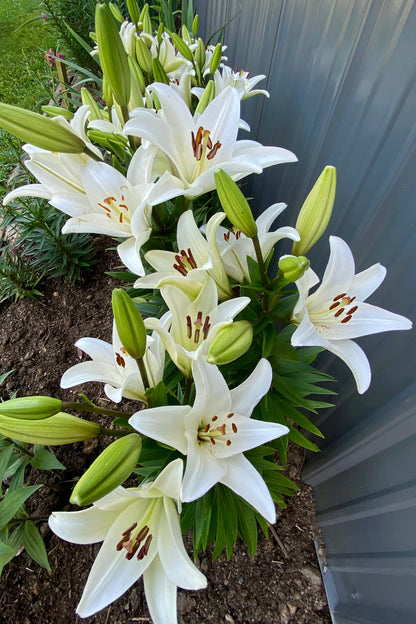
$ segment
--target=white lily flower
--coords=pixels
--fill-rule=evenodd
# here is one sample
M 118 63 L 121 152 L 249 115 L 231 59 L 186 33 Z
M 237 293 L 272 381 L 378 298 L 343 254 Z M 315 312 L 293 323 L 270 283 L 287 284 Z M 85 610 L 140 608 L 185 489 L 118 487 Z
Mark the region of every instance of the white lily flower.
M 105 384 L 104 389 L 105 393 L 112 401 L 119 403 L 123 397 L 146 402 L 145 390 L 141 375 L 136 361 L 128 355 L 119 338 L 115 323 L 113 323 L 113 341 L 112 345 L 102 340 L 88 337 L 76 341 L 75 346 L 85 352 L 93 360 L 76 364 L 67 370 L 61 378 L 61 388 L 69 388 L 86 382 L 100 382 Z M 163 378 L 165 351 L 158 333 L 153 333 L 152 336 L 147 336 L 147 343 L 144 358 L 144 362 L 151 387 L 155 387 Z
M 151 86 L 157 96 L 161 106 L 161 111 L 157 112 L 145 109 L 136 109 L 123 129 L 126 134 L 140 137 L 152 143 L 165 155 L 168 168 L 186 197 L 193 198 L 215 188 L 214 172 L 220 168 L 227 172 L 234 180 L 238 180 L 252 173 L 261 173 L 265 167 L 286 162 L 293 162 L 297 160 L 294 154 L 282 148 L 274 147 L 265 147 L 254 141 L 237 141 L 237 135 L 240 123 L 240 100 L 236 89 L 228 87 L 217 97 L 213 99 L 201 114 L 192 115 L 183 99 L 169 85 L 155 83 Z
M 215 71 L 213 78 L 215 89 L 215 95 L 218 96 L 227 86 L 236 87 L 240 100 L 245 100 L 255 95 L 262 94 L 269 98 L 270 96 L 269 91 L 258 89 L 253 90 L 256 84 L 267 77 L 264 75 L 259 75 L 249 78 L 249 73 L 242 70 L 240 71 L 233 71 L 231 67 L 222 64 L 221 67 Z M 191 91 L 200 98 L 204 90 L 204 89 L 196 87 Z
M 216 234 L 220 223 L 225 217 L 225 213 L 216 213 L 209 221 L 206 227 L 207 241 L 197 227 L 192 211 L 188 210 L 180 216 L 177 226 L 177 242 L 178 252 L 173 252 L 162 250 L 151 250 L 145 254 L 145 259 L 156 271 L 138 279 L 133 286 L 137 288 L 158 288 L 162 281 L 172 276 L 195 278 L 196 273 L 202 275 L 204 270 L 214 279 L 217 285 L 219 298 L 224 299 L 230 298 L 232 294 L 228 279 L 221 260 L 216 240 Z
M 205 588 L 207 584 L 206 578 L 189 559 L 183 544 L 177 511 L 173 500 L 178 501 L 184 463 L 179 459 L 170 463 L 152 483 L 147 483 L 137 488 L 126 489 L 121 486 L 97 501 L 89 509 L 73 512 L 53 512 L 49 519 L 49 526 L 61 539 L 78 544 L 88 544 L 104 541 L 91 570 L 77 609 L 78 616 L 85 618 L 104 608 L 123 594 L 143 575 L 146 600 L 154 624 L 177 624 L 177 586 L 193 590 Z
M 402 316 L 363 302 L 377 289 L 384 279 L 387 269 L 378 263 L 355 275 L 355 265 L 352 253 L 348 245 L 341 239 L 335 236 L 330 236 L 330 258 L 321 285 L 313 294 L 309 295 L 309 289 L 319 282 L 317 275 L 310 269 L 296 282 L 299 292 L 299 299 L 293 311 L 292 319 L 298 326 L 291 339 L 292 346 L 318 346 L 323 347 L 342 359 L 352 371 L 360 394 L 364 393 L 369 387 L 371 379 L 371 369 L 365 353 L 352 339 L 360 336 L 378 333 L 385 331 L 410 329 L 412 325 L 411 321 Z
M 238 230 L 229 230 L 220 226 L 217 231 L 216 235 L 217 243 L 226 272 L 230 276 L 240 283 L 245 279 L 250 280 L 247 262 L 248 256 L 256 261 L 256 256 L 252 240 Z M 283 211 L 287 205 L 283 203 L 278 203 L 271 206 L 267 209 L 257 218 L 256 223 L 258 231 L 258 237 L 263 259 L 265 261 L 274 245 L 283 238 L 289 238 L 296 241 L 300 240 L 299 235 L 295 229 L 291 227 L 283 227 L 269 233 L 269 230 L 274 221 Z
M 218 482 L 227 486 L 251 505 L 271 523 L 275 523 L 275 507 L 265 482 L 250 462 L 244 457 L 243 452 L 258 446 L 288 433 L 289 429 L 283 425 L 250 419 L 253 409 L 270 388 L 272 377 L 272 370 L 269 362 L 262 358 L 253 372 L 241 385 L 230 391 L 218 368 L 201 360 L 193 361 L 192 368 L 196 391 L 195 403 L 192 408 L 188 406 L 170 406 L 150 409 L 135 413 L 128 421 L 136 430 L 156 440 L 174 447 L 188 457 L 181 492 L 181 500 L 186 503 L 202 496 Z
M 235 316 L 250 303 L 250 299 L 246 297 L 233 298 L 218 305 L 218 295 L 215 281 L 207 275 L 202 283 L 191 278 L 172 278 L 161 285 L 160 291 L 168 306 L 170 311 L 163 316 L 161 320 L 154 318 L 145 319 L 145 327 L 158 332 L 172 360 L 185 376 L 189 378 L 192 376 L 191 366 L 193 361 L 207 354 L 210 345 L 219 330 L 223 327 L 232 323 Z

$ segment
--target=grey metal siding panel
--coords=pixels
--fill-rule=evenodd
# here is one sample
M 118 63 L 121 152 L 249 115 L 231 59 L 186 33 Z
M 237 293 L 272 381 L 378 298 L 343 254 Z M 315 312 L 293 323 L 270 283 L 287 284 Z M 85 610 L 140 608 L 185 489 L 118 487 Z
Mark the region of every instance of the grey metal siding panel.
M 251 138 L 294 150 L 300 163 L 270 168 L 263 176 L 253 176 L 245 187 L 261 210 L 279 200 L 289 205 L 278 224 L 294 224 L 298 209 L 325 164 L 334 164 L 338 171 L 337 197 L 329 231 L 344 238 L 351 245 L 359 271 L 379 261 L 389 269 L 384 283 L 369 302 L 416 319 L 415 291 L 416 241 L 415 214 L 416 192 L 416 6 L 414 0 L 234 0 L 212 2 L 207 0 L 198 4 L 203 10 L 202 29 L 209 33 L 234 16 L 224 35 L 230 65 L 268 75 L 264 84 L 271 94 L 270 101 L 259 96 L 242 104 L 242 117 L 252 125 Z M 336 406 L 319 415 L 316 423 L 325 434 L 321 453 L 309 458 L 304 476 L 314 487 L 320 521 L 328 553 L 328 562 L 338 595 L 334 618 L 338 624 L 353 622 L 408 624 L 416 622 L 416 545 L 415 541 L 416 443 L 416 331 L 375 335 L 358 340 L 369 356 L 374 380 L 366 395 L 358 396 L 350 371 L 331 354 L 320 355 L 320 365 L 338 378 Z M 329 254 L 324 239 L 311 253 L 312 266 L 321 276 Z

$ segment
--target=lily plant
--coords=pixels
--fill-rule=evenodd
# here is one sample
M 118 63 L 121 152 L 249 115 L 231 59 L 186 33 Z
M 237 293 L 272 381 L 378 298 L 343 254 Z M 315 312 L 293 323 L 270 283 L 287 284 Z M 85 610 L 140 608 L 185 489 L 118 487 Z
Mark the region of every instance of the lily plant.
M 149 409 L 134 414 L 128 422 L 139 432 L 177 449 L 188 458 L 181 490 L 181 501 L 186 502 L 198 499 L 217 483 L 224 484 L 245 500 L 272 524 L 276 521 L 275 507 L 269 491 L 261 476 L 245 456 L 244 452 L 288 433 L 289 429 L 284 425 L 250 419 L 253 409 L 270 388 L 272 380 L 272 370 L 269 362 L 262 358 L 253 372 L 242 384 L 231 390 L 217 367 L 201 359 L 192 361 L 192 372 L 195 384 L 195 401 L 193 406 L 169 406 Z
M 238 180 L 252 173 L 261 173 L 265 167 L 281 163 L 294 162 L 298 159 L 291 151 L 277 147 L 265 147 L 254 141 L 237 141 L 237 135 L 240 123 L 240 100 L 236 89 L 228 87 L 208 104 L 204 111 L 193 116 L 185 102 L 178 93 L 167 85 L 160 83 L 153 83 L 152 88 L 162 108 L 159 112 L 142 108 L 134 110 L 131 118 L 124 126 L 125 135 L 139 137 L 148 141 L 159 149 L 166 159 L 166 170 L 170 171 L 185 198 L 192 199 L 215 188 L 214 172 L 219 169 L 226 171 L 234 180 Z
M 292 315 L 292 320 L 297 326 L 291 340 L 293 346 L 320 346 L 333 353 L 344 361 L 353 373 L 359 394 L 364 393 L 368 389 L 371 379 L 371 370 L 367 357 L 362 349 L 352 339 L 362 336 L 386 331 L 411 329 L 412 325 L 410 319 L 364 302 L 375 291 L 385 278 L 386 270 L 381 264 L 376 264 L 356 275 L 353 255 L 347 243 L 338 237 L 330 236 L 330 256 L 321 285 L 309 296 L 309 290 L 319 282 L 319 277 L 309 268 L 302 277 L 296 281 L 299 293 L 299 298 Z
M 179 458 L 169 464 L 154 481 L 144 484 L 139 487 L 126 489 L 120 486 L 85 510 L 72 512 L 53 512 L 49 519 L 49 525 L 53 532 L 64 540 L 78 544 L 103 543 L 91 570 L 77 609 L 78 615 L 83 618 L 89 617 L 115 600 L 132 586 L 143 575 L 146 599 L 152 619 L 155 624 L 177 624 L 176 603 L 177 587 L 196 590 L 206 587 L 207 582 L 205 577 L 190 560 L 183 545 L 176 504 L 180 510 L 179 496 L 184 463 Z

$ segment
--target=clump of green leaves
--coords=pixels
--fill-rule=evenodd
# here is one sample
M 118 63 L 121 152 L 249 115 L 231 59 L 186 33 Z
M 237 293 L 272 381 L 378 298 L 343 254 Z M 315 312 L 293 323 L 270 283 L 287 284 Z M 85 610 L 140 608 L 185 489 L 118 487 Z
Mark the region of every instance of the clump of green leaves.
M 20 255 L 11 253 L 8 244 L 0 250 L 0 303 L 8 299 L 12 299 L 17 300 L 24 297 L 35 299 L 43 294 L 36 288 L 43 274 L 39 275 L 31 266 L 26 263 Z

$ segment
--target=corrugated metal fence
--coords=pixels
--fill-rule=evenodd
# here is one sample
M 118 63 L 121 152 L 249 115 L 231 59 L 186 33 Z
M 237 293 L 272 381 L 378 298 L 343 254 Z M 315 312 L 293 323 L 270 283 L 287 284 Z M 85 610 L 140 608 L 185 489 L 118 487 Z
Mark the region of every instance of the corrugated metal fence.
M 416 6 L 413 0 L 200 0 L 197 4 L 202 31 L 207 37 L 227 22 L 225 34 L 229 64 L 248 70 L 252 74 L 267 73 L 264 89 L 270 90 L 271 100 L 258 96 L 243 103 L 243 116 L 253 127 L 250 136 L 266 144 L 283 146 L 297 153 L 300 163 L 271 168 L 261 176 L 253 176 L 249 189 L 261 211 L 275 201 L 285 201 L 289 207 L 280 222 L 294 224 L 298 208 L 326 163 L 338 167 L 337 199 L 329 230 L 351 244 L 359 271 L 379 261 L 389 268 L 386 281 L 369 301 L 415 320 L 416 248 L 416 142 Z M 322 366 L 339 379 L 337 405 L 318 418 L 317 424 L 326 436 L 320 455 L 309 458 L 303 477 L 313 485 L 327 552 L 327 585 L 336 623 L 411 624 L 416 623 L 416 343 L 414 331 L 375 335 L 359 340 L 370 358 L 374 381 L 365 395 L 359 396 L 348 368 L 331 356 L 322 357 Z M 311 256 L 314 269 L 321 275 L 329 253 L 323 240 Z

